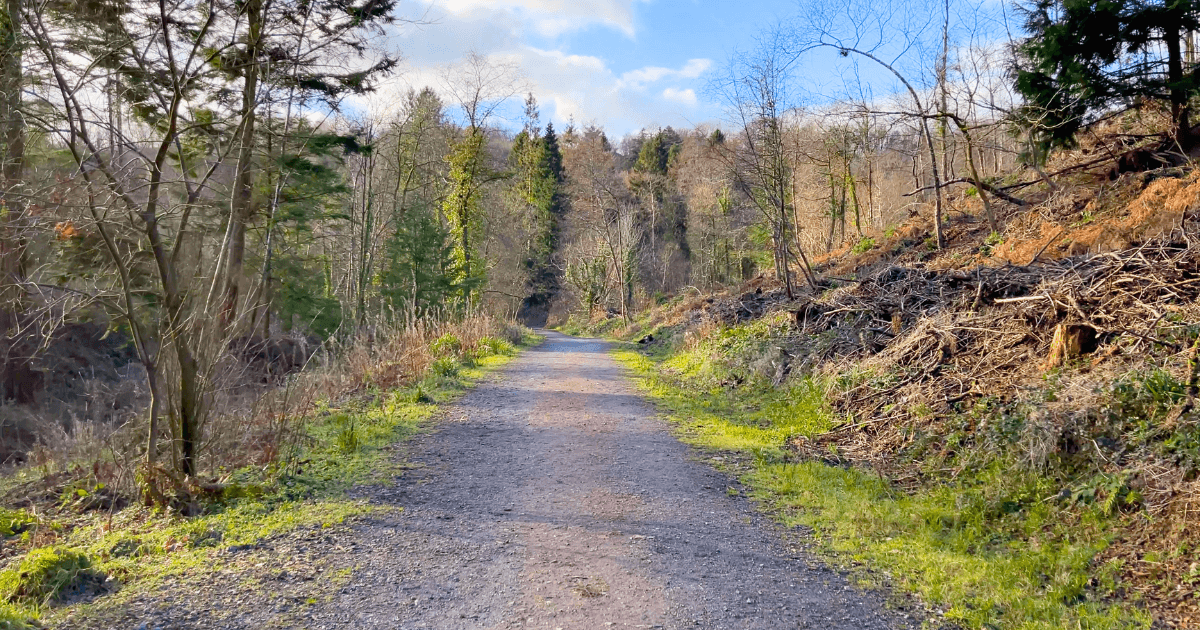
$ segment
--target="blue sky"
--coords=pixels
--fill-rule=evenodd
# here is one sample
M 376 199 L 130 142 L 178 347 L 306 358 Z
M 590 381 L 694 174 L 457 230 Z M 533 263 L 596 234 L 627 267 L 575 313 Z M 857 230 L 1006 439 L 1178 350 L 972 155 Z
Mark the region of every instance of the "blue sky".
M 430 24 L 401 27 L 386 43 L 405 57 L 404 69 L 376 97 L 385 101 L 407 87 L 439 86 L 446 68 L 471 50 L 518 69 L 541 104 L 543 121 L 551 120 L 561 128 L 572 117 L 579 125 L 595 121 L 617 137 L 645 128 L 671 125 L 685 127 L 721 119 L 722 109 L 706 92 L 706 86 L 736 48 L 749 48 L 763 28 L 798 11 L 794 0 L 435 0 L 402 4 L 402 17 L 423 17 Z

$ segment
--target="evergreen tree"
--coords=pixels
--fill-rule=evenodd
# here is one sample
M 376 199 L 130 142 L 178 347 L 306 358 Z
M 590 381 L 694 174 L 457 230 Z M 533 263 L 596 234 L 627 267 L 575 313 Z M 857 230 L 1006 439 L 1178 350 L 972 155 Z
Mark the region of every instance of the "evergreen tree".
M 437 316 L 440 310 L 448 306 L 459 289 L 453 281 L 454 249 L 450 241 L 450 235 L 434 212 L 423 206 L 408 208 L 399 220 L 394 233 L 386 247 L 387 263 L 379 278 L 382 294 L 390 310 L 399 321 L 411 324 L 424 317 Z
M 1026 30 L 1032 34 L 1019 48 L 1016 88 L 1028 101 L 1024 116 L 1045 145 L 1071 145 L 1076 132 L 1094 116 L 1140 97 L 1169 101 L 1172 115 L 1172 136 L 1186 146 L 1192 144 L 1188 102 L 1200 87 L 1200 68 L 1185 68 L 1181 49 L 1183 33 L 1200 29 L 1200 2 L 1193 0 L 1105 0 L 1097 3 L 1089 0 L 1036 0 L 1024 7 Z
M 526 293 L 519 316 L 522 320 L 535 325 L 544 325 L 551 304 L 560 287 L 560 274 L 555 259 L 558 247 L 561 220 L 565 213 L 566 199 L 563 189 L 564 178 L 563 161 L 558 138 L 552 124 L 548 124 L 544 135 L 540 136 L 523 131 L 515 138 L 510 162 L 516 173 L 512 190 L 530 228 L 524 263 L 527 272 Z M 536 102 L 531 111 L 536 121 Z M 527 101 L 527 119 L 530 111 Z

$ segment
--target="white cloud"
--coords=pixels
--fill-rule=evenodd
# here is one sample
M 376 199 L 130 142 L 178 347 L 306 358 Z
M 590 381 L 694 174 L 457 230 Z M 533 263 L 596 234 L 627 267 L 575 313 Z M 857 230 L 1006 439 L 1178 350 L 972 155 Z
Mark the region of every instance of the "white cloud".
M 582 29 L 595 24 L 604 24 L 619 30 L 632 38 L 635 33 L 633 6 L 639 0 L 441 0 L 440 5 L 458 17 L 472 17 L 482 10 L 506 9 L 518 13 L 531 22 L 542 35 L 552 36 Z
M 663 91 L 662 96 L 667 100 L 676 102 L 693 107 L 698 104 L 698 100 L 695 91 L 692 89 L 679 90 L 674 88 L 668 88 Z
M 701 76 L 711 68 L 713 63 L 710 59 L 690 59 L 680 72 L 680 76 L 687 78 L 697 78 Z
M 684 67 L 678 70 L 667 68 L 650 66 L 627 72 L 621 76 L 621 85 L 636 88 L 641 88 L 649 84 L 658 82 L 668 78 L 679 78 L 694 79 L 699 77 L 712 67 L 712 61 L 708 59 L 692 59 L 687 62 Z
M 540 8 L 557 11 L 556 18 L 612 23 L 639 0 L 602 0 L 594 5 L 566 0 L 437 0 L 428 17 L 433 24 L 400 28 L 390 35 L 390 45 L 404 55 L 404 67 L 360 107 L 380 114 L 402 106 L 402 94 L 409 88 L 431 87 L 443 94 L 450 106 L 450 97 L 442 91 L 444 68 L 462 60 L 469 51 L 475 51 L 497 62 L 517 68 L 542 106 L 543 119 L 561 127 L 571 118 L 581 125 L 594 122 L 605 126 L 614 137 L 641 129 L 668 125 L 685 126 L 717 116 L 718 110 L 697 98 L 697 92 L 713 62 L 708 59 L 691 59 L 674 68 L 651 65 L 625 72 L 615 71 L 603 57 L 575 54 L 565 50 L 539 48 L 526 43 L 534 22 L 522 13 Z M 508 118 L 493 121 L 504 126 L 519 126 L 521 94 L 503 114 Z M 698 117 L 690 121 L 683 113 Z

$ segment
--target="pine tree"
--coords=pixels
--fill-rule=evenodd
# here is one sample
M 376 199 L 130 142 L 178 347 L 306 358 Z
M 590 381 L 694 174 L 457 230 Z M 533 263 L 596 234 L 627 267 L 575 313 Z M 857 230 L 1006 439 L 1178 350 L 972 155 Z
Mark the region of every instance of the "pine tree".
M 518 206 L 527 218 L 529 233 L 524 264 L 527 275 L 525 296 L 519 316 L 522 320 L 533 325 L 544 325 L 551 304 L 560 289 L 561 275 L 555 260 L 559 244 L 560 224 L 566 208 L 566 198 L 563 188 L 564 179 L 563 160 L 557 136 L 552 123 L 547 125 L 544 135 L 538 135 L 539 129 L 522 131 L 514 140 L 510 162 L 516 174 L 512 188 Z M 537 120 L 536 101 L 527 101 L 527 120 Z
M 1019 46 L 1015 88 L 1029 101 L 1023 114 L 1045 145 L 1072 145 L 1076 132 L 1093 117 L 1140 97 L 1169 101 L 1172 117 L 1171 136 L 1186 147 L 1193 142 L 1187 101 L 1200 90 L 1200 68 L 1185 68 L 1181 48 L 1184 33 L 1200 29 L 1200 3 L 1195 0 L 1106 0 L 1099 2 L 1084 0 L 1037 0 L 1023 7 L 1026 28 L 1032 35 Z

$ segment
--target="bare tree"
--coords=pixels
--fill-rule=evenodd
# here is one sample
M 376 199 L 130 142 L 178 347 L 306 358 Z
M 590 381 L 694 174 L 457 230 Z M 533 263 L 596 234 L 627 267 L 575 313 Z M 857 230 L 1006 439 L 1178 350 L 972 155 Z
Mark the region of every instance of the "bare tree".
M 942 174 L 939 167 L 938 150 L 929 126 L 929 119 L 942 117 L 930 103 L 930 96 L 923 97 L 919 82 L 902 71 L 902 63 L 920 56 L 932 17 L 929 7 L 897 4 L 885 6 L 866 0 L 842 0 L 838 2 L 813 5 L 790 35 L 786 50 L 792 59 L 799 59 L 814 51 L 831 50 L 843 57 L 854 57 L 868 61 L 892 75 L 901 85 L 911 101 L 911 108 L 906 113 L 917 120 L 926 144 L 929 158 L 929 171 L 935 191 L 935 235 L 939 247 L 944 247 Z M 919 63 L 915 73 L 920 73 L 923 64 Z
M 128 151 L 105 151 L 96 136 L 119 131 L 105 128 L 106 118 L 90 107 L 89 90 L 105 67 L 82 55 L 64 55 L 71 32 L 54 26 L 42 5 L 30 6 L 27 14 L 31 37 L 49 71 L 54 94 L 63 114 L 59 129 L 60 139 L 73 158 L 83 185 L 87 207 L 118 276 L 123 309 L 121 313 L 130 326 L 139 360 L 145 365 L 152 396 L 147 458 L 152 474 L 156 463 L 160 411 L 166 410 L 175 428 L 179 472 L 188 477 L 197 474 L 197 451 L 205 408 L 206 377 L 199 349 L 205 336 L 204 326 L 197 326 L 190 306 L 189 287 L 178 263 L 191 212 L 229 148 L 218 149 L 205 169 L 196 170 L 179 151 L 172 166 L 172 153 L 189 133 L 204 123 L 195 116 L 205 103 L 198 90 L 214 71 L 211 63 L 223 50 L 212 29 L 218 18 L 214 0 L 163 0 L 131 3 L 126 13 L 109 16 L 112 36 L 104 49 L 83 51 L 107 55 L 138 74 L 147 99 L 143 112 L 155 125 L 136 125 L 137 136 L 123 136 L 117 144 Z M 139 225 L 141 245 L 153 259 L 157 299 L 162 306 L 162 322 L 143 321 L 131 261 L 115 235 L 127 225 Z M 173 382 L 160 381 L 159 375 L 170 372 L 177 376 Z
M 784 281 L 788 296 L 793 298 L 794 290 L 790 274 L 793 242 L 796 247 L 801 270 L 809 284 L 815 286 L 815 278 L 798 234 L 799 227 L 791 219 L 791 162 L 785 142 L 786 117 L 792 110 L 790 89 L 791 59 L 781 35 L 776 33 L 767 36 L 754 53 L 735 55 L 729 64 L 726 75 L 713 86 L 725 100 L 732 122 L 738 126 L 739 134 L 724 145 L 723 155 L 736 187 L 759 209 L 771 227 L 776 275 Z

